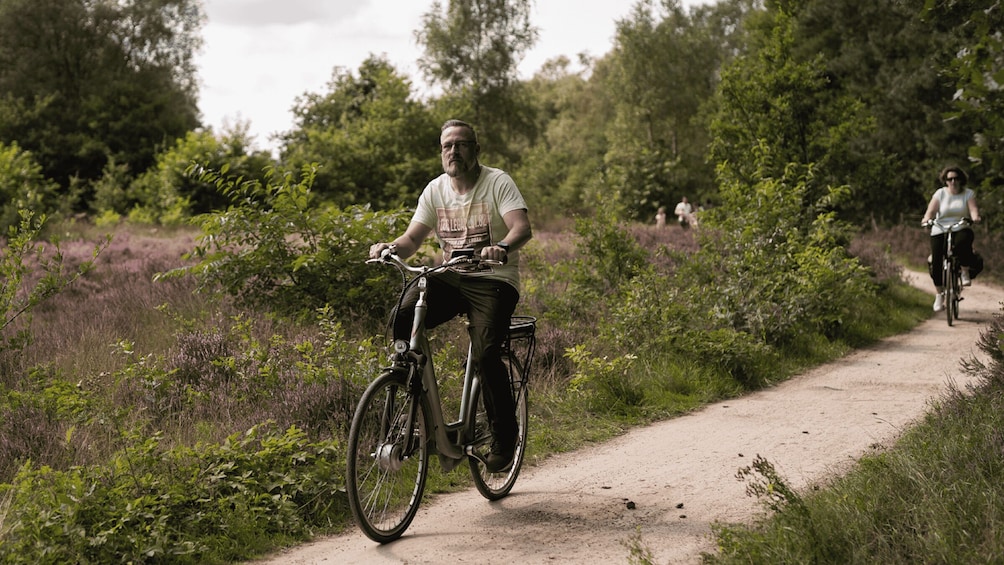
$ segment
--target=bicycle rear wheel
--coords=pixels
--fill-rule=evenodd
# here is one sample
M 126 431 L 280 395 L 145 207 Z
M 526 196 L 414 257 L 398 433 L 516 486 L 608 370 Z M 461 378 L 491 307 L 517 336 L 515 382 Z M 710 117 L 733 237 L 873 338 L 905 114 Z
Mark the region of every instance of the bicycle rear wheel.
M 387 543 L 400 537 L 410 524 L 417 512 L 423 493 L 428 472 L 428 443 L 421 403 L 408 391 L 407 374 L 388 370 L 372 382 L 361 398 L 352 421 L 348 443 L 346 485 L 350 509 L 358 525 L 369 538 L 380 543 Z
M 488 500 L 498 500 L 508 495 L 515 483 L 520 471 L 526 448 L 528 423 L 528 392 L 525 383 L 525 372 L 517 358 L 503 354 L 502 359 L 507 367 L 514 396 L 518 431 L 513 463 L 508 469 L 497 473 L 490 473 L 482 462 L 473 456 L 468 459 L 474 483 L 479 492 Z M 475 432 L 475 451 L 483 458 L 487 456 L 491 441 L 491 428 L 484 405 L 480 384 L 474 394 L 476 399 Z

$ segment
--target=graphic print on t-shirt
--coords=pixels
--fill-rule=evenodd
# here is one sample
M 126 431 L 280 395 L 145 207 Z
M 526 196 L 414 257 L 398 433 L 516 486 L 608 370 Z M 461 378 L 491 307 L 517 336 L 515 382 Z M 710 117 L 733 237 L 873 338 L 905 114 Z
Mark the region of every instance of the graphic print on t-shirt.
M 437 231 L 448 257 L 454 249 L 472 248 L 477 249 L 489 245 L 490 239 L 490 213 L 487 203 L 473 203 L 468 206 L 464 206 L 456 208 L 437 208 L 438 227 Z

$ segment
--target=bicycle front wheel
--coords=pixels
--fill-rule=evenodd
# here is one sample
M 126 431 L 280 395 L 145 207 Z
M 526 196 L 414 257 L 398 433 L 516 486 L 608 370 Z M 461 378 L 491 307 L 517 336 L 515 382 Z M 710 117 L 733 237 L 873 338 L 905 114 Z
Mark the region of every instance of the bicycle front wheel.
M 409 393 L 406 373 L 389 370 L 373 381 L 364 393 L 354 415 L 348 440 L 346 485 L 350 509 L 358 525 L 369 538 L 380 543 L 387 543 L 400 537 L 408 527 L 416 514 L 422 497 L 428 472 L 428 445 L 423 412 L 419 399 Z
M 953 319 L 957 320 L 959 317 L 959 306 L 961 299 L 962 286 L 960 270 L 957 265 L 953 272 L 952 285 L 954 289 L 953 299 L 951 302 L 951 310 Z
M 496 473 L 491 472 L 475 457 L 468 458 L 474 484 L 480 493 L 488 500 L 498 500 L 508 495 L 515 483 L 520 471 L 526 448 L 528 432 L 528 397 L 524 369 L 516 358 L 504 354 L 502 360 L 507 367 L 515 403 L 517 426 L 517 441 L 512 465 L 506 470 Z M 483 457 L 487 456 L 491 441 L 491 430 L 484 404 L 482 389 L 480 385 L 475 392 L 476 401 L 475 430 L 475 450 Z
M 947 258 L 944 263 L 944 270 L 943 279 L 945 287 L 944 308 L 948 325 L 952 326 L 954 320 L 952 311 L 956 308 L 957 292 L 953 261 Z

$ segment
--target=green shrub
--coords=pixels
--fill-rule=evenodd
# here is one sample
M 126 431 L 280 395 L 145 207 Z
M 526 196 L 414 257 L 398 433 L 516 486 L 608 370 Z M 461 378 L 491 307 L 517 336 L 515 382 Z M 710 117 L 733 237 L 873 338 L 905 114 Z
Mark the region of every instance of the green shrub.
M 220 563 L 249 558 L 268 548 L 279 536 L 300 537 L 319 528 L 328 528 L 335 518 L 345 513 L 342 447 L 334 441 L 309 441 L 303 431 L 294 427 L 283 431 L 263 426 L 230 437 L 223 444 L 163 449 L 161 434 L 146 438 L 132 435 L 129 445 L 104 466 L 77 467 L 62 471 L 25 465 L 4 494 L 11 501 L 0 529 L 4 533 L 0 548 L 0 561 L 7 563 Z
M 236 177 L 247 179 L 263 179 L 265 171 L 274 164 L 268 153 L 250 151 L 250 139 L 246 126 L 239 126 L 217 137 L 212 130 L 192 132 L 158 155 L 156 164 L 131 181 L 123 191 L 121 184 L 124 180 L 120 174 L 106 168 L 105 177 L 97 184 L 101 191 L 96 195 L 97 211 L 112 210 L 121 214 L 129 213 L 134 221 L 146 221 L 164 225 L 179 225 L 193 215 L 224 209 L 228 203 L 228 198 L 215 189 L 215 180 L 189 174 L 194 163 L 201 169 L 224 170 Z M 104 192 L 110 192 L 109 197 L 103 197 Z
M 576 231 L 580 237 L 578 244 L 578 257 L 573 275 L 573 281 L 584 290 L 602 296 L 618 291 L 622 285 L 649 268 L 648 256 L 631 235 L 620 226 L 613 208 L 600 206 L 593 218 L 576 218 Z
M 58 185 L 44 176 L 40 165 L 35 161 L 30 152 L 22 151 L 16 143 L 6 145 L 0 142 L 0 232 L 5 232 L 9 227 L 16 226 L 21 222 L 20 210 L 29 210 L 36 216 L 50 214 L 58 210 L 57 195 Z
M 580 395 L 586 402 L 587 407 L 592 411 L 618 415 L 636 415 L 645 400 L 643 384 L 645 380 L 643 375 L 637 373 L 633 368 L 637 357 L 631 354 L 624 355 L 611 359 L 607 357 L 597 357 L 581 346 L 569 349 L 566 354 L 575 364 L 575 372 L 570 381 L 569 390 L 574 394 Z
M 227 210 L 203 215 L 197 218 L 203 233 L 192 255 L 198 262 L 175 272 L 195 274 L 203 288 L 218 288 L 251 307 L 262 307 L 286 314 L 302 314 L 329 305 L 335 314 L 347 320 L 383 320 L 394 295 L 397 273 L 364 265 L 372 242 L 388 240 L 403 232 L 409 216 L 403 211 L 389 213 L 371 212 L 368 207 L 353 207 L 345 210 L 316 204 L 311 190 L 315 168 L 304 168 L 300 182 L 294 182 L 289 174 L 276 179 L 271 170 L 262 181 L 224 176 L 226 171 L 207 171 L 202 174 L 203 181 L 213 183 L 232 203 Z
M 751 185 L 737 178 L 725 178 L 722 187 L 723 206 L 711 210 L 705 223 L 709 229 L 702 234 L 702 247 L 683 271 L 686 302 L 721 325 L 752 336 L 769 345 L 784 345 L 806 332 L 838 337 L 846 317 L 862 297 L 873 296 L 876 289 L 868 270 L 846 251 L 850 239 L 847 227 L 838 222 L 830 209 L 850 195 L 846 187 L 818 187 L 813 174 L 813 167 L 790 164 L 779 178 L 769 176 L 771 157 L 767 148 L 761 145 L 757 161 L 763 174 Z M 809 196 L 823 194 L 814 202 Z

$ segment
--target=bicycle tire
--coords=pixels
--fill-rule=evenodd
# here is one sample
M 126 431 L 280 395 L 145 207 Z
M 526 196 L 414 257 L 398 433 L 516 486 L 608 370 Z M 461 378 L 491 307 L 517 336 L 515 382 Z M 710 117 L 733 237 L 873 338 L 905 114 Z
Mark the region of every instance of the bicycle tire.
M 409 392 L 407 373 L 400 371 L 385 371 L 369 385 L 360 400 L 353 418 L 348 439 L 346 487 L 351 512 L 361 530 L 371 539 L 382 544 L 398 539 L 409 526 L 416 514 L 422 498 L 429 469 L 429 446 L 421 401 L 417 404 L 413 420 L 409 415 L 412 404 L 419 400 Z M 405 453 L 403 448 L 409 435 L 417 440 L 410 453 Z
M 959 316 L 959 305 L 960 305 L 962 289 L 960 268 L 957 265 L 953 272 L 953 287 L 955 290 L 951 306 L 952 316 L 954 320 L 958 320 Z
M 469 464 L 474 484 L 483 497 L 491 501 L 499 500 L 510 493 L 519 475 L 526 448 L 528 432 L 528 392 L 525 382 L 524 369 L 517 358 L 503 354 L 502 359 L 507 366 L 514 397 L 518 430 L 513 462 L 509 469 L 496 473 L 489 472 L 481 461 L 474 457 L 469 457 Z M 484 458 L 490 449 L 491 433 L 482 396 L 480 384 L 474 392 L 476 414 L 474 415 L 475 427 L 475 451 Z
M 953 261 L 947 258 L 944 263 L 943 281 L 945 286 L 944 308 L 948 325 L 952 326 L 954 321 L 953 314 L 953 304 L 956 298 L 955 294 L 953 270 Z

